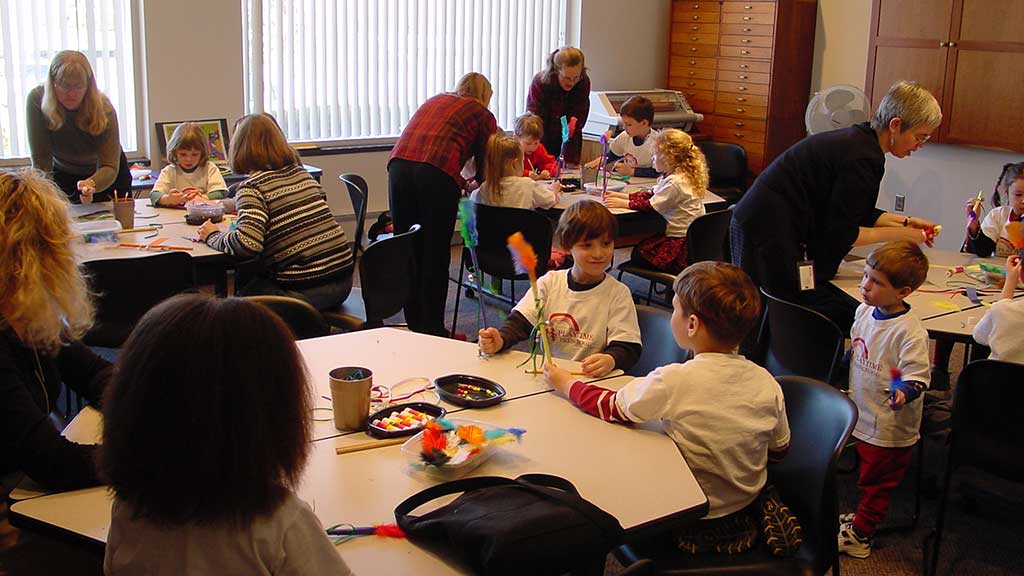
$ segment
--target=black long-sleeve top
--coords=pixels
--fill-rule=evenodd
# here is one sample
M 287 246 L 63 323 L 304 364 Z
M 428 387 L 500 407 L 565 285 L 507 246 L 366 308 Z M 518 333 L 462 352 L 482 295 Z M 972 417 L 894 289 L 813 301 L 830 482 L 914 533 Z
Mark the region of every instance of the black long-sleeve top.
M 104 388 L 109 379 L 112 366 L 78 341 L 62 346 L 56 356 L 25 346 L 10 327 L 0 331 L 0 475 L 21 471 L 46 487 L 57 490 L 68 490 L 99 484 L 94 462 L 95 447 L 77 444 L 61 436 L 48 417 L 60 393 L 62 383 L 84 396 L 91 405 L 99 406 Z

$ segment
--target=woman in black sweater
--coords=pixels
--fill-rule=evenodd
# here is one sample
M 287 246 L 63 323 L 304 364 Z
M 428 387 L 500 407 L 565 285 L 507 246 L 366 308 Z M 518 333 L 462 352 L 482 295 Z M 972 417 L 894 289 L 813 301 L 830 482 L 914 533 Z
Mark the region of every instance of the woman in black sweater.
M 62 437 L 49 418 L 63 383 L 80 393 L 92 404 L 98 404 L 112 367 L 77 340 L 92 325 L 93 308 L 85 278 L 81 275 L 73 251 L 73 238 L 65 195 L 38 171 L 0 172 L 0 257 L 5 271 L 0 277 L 0 480 L 5 496 L 23 472 L 50 490 L 66 490 L 99 484 L 93 461 L 94 447 L 75 444 Z

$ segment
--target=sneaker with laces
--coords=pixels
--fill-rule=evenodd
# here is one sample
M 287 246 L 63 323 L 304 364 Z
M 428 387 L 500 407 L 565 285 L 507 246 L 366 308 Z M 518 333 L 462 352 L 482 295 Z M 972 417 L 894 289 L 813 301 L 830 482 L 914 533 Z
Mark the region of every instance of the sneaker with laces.
M 855 532 L 852 522 L 847 522 L 840 526 L 838 537 L 838 549 L 839 553 L 844 553 L 852 557 L 861 559 L 869 557 L 871 552 L 871 543 L 870 539 L 862 538 Z

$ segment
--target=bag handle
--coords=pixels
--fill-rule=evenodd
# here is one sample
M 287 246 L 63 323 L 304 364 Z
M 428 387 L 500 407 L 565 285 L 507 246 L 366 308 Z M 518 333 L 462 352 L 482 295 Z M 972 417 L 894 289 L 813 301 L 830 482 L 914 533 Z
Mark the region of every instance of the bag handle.
M 411 511 L 432 500 L 451 494 L 489 487 L 516 484 L 515 480 L 503 477 L 491 476 L 481 476 L 450 481 L 427 488 L 410 496 L 398 505 L 395 509 L 396 520 L 406 517 Z

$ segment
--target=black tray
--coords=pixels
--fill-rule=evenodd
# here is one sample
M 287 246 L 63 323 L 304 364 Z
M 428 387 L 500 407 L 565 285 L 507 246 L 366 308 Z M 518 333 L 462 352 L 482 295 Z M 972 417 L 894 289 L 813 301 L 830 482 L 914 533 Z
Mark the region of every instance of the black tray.
M 413 435 L 423 429 L 424 425 L 416 426 L 398 430 L 387 430 L 371 423 L 375 420 L 384 418 L 396 412 L 400 412 L 407 408 L 410 408 L 427 414 L 435 418 L 440 418 L 444 417 L 446 413 L 446 409 L 438 405 L 420 402 L 407 403 L 392 405 L 382 409 L 369 416 L 366 421 L 366 430 L 369 435 L 379 439 L 393 438 Z
M 476 376 L 460 374 L 453 374 L 439 377 L 434 382 L 435 386 L 442 399 L 456 405 L 473 408 L 481 408 L 491 406 L 500 402 L 506 394 L 505 388 L 491 380 Z M 490 390 L 495 394 L 489 396 L 484 394 L 465 396 L 457 394 L 456 390 L 459 384 L 466 384 Z

